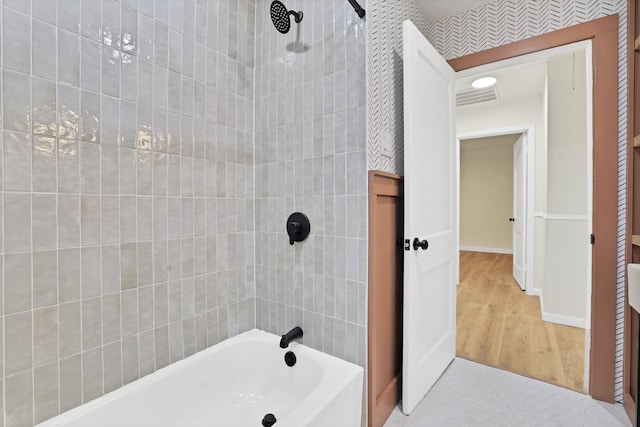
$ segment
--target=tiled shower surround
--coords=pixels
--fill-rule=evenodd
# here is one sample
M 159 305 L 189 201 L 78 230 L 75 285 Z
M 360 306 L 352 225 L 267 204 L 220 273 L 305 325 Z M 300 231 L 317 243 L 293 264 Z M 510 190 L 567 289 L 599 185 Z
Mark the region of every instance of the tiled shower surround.
M 2 426 L 32 425 L 91 400 L 220 341 L 256 326 L 280 334 L 297 323 L 303 327 L 307 344 L 364 366 L 366 357 L 366 210 L 364 23 L 344 0 L 289 0 L 288 8 L 304 11 L 304 21 L 287 35 L 278 34 L 270 22 L 268 0 L 1 0 L 1 151 L 2 158 L 0 252 L 0 325 Z M 312 235 L 306 242 L 290 247 L 284 230 L 287 216 L 298 209 L 311 218 Z M 296 40 L 297 28 L 303 52 L 290 52 L 285 46 Z
M 0 389 L 4 415 L 0 424 L 10 426 L 32 425 L 88 401 L 238 333 L 255 326 L 254 221 L 254 156 L 253 151 L 255 11 L 254 0 L 1 0 L 2 183 L 2 233 L 0 241 L 3 285 L 0 323 L 3 339 Z
M 255 150 L 256 172 L 256 319 L 258 328 L 280 334 L 298 324 L 303 327 L 305 344 L 361 365 L 366 366 L 367 191 L 366 185 L 365 52 L 365 22 L 358 17 L 346 0 L 287 1 L 288 8 L 305 13 L 297 35 L 295 23 L 289 35 L 281 35 L 275 31 L 269 16 L 270 0 L 257 0 L 256 5 L 257 14 L 256 71 L 256 129 Z M 307 241 L 290 246 L 285 226 L 287 217 L 297 210 L 309 215 L 312 233 Z

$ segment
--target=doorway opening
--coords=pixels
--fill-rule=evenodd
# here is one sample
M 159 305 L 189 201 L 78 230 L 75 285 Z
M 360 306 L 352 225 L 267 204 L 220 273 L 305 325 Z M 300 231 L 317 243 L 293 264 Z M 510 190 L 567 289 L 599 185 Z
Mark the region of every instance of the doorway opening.
M 587 95 L 593 97 L 593 165 L 587 168 L 594 171 L 593 185 L 592 224 L 596 239 L 592 251 L 592 292 L 587 319 L 591 332 L 584 345 L 589 349 L 589 367 L 585 366 L 589 373 L 584 382 L 589 385 L 589 394 L 595 399 L 613 403 L 615 384 L 614 380 L 616 309 L 616 273 L 617 211 L 610 208 L 617 203 L 617 176 L 614 172 L 617 166 L 617 145 L 612 143 L 618 136 L 617 98 L 618 16 L 613 15 L 448 61 L 453 70 L 460 72 L 476 67 L 589 39 L 594 46 L 588 59 L 593 61 L 593 77 L 596 83 Z M 401 220 L 397 225 L 398 231 L 395 239 L 388 237 L 388 245 L 380 246 L 376 236 L 385 227 L 376 227 L 379 207 L 370 202 L 377 200 L 382 206 L 391 199 L 398 210 L 397 217 L 403 218 L 402 200 L 408 200 L 404 191 L 410 181 L 419 186 L 425 183 L 408 173 L 405 165 L 405 177 L 370 170 L 369 189 L 370 193 L 368 319 L 368 369 L 369 425 L 381 425 L 397 401 L 406 394 L 396 386 L 408 376 L 401 374 L 407 361 L 404 345 L 402 353 L 395 351 L 395 357 L 387 358 L 384 353 L 389 348 L 397 349 L 396 338 L 391 332 L 386 338 L 380 332 L 389 327 L 375 322 L 382 309 L 387 310 L 398 301 L 393 298 L 386 298 L 379 285 L 386 277 L 377 270 L 394 266 L 388 261 L 396 257 L 385 257 L 381 247 L 395 247 L 401 257 L 408 253 L 405 249 L 411 246 L 407 236 L 413 237 Z M 405 285 L 397 278 L 402 276 L 403 263 L 396 262 L 390 285 L 401 295 Z M 406 339 L 407 325 L 406 307 L 402 304 L 403 315 L 393 326 L 393 330 L 402 331 L 403 342 L 414 342 Z M 422 142 L 420 138 L 408 138 L 407 124 L 405 119 L 405 160 L 412 157 L 407 155 L 407 144 Z M 387 390 L 395 391 L 387 401 L 380 392 Z M 384 176 L 386 181 L 373 180 L 370 174 Z M 439 323 L 436 315 L 428 324 Z M 388 301 L 381 307 L 375 305 L 381 301 Z M 455 276 L 451 283 L 459 282 Z
M 591 42 L 581 42 L 467 70 L 458 74 L 456 89 L 467 96 L 457 109 L 460 186 L 460 283 L 457 290 L 457 356 L 462 357 L 588 394 L 591 303 L 591 248 L 593 188 L 592 85 Z M 494 100 L 468 104 L 468 95 L 472 80 L 489 74 L 498 78 Z

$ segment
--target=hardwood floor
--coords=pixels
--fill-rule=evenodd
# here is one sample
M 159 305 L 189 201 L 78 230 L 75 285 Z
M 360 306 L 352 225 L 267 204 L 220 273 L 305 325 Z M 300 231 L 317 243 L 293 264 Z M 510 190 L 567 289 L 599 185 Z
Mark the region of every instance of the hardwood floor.
M 542 321 L 538 297 L 529 296 L 519 288 L 512 276 L 512 255 L 470 252 L 461 251 L 460 256 L 460 283 L 457 289 L 457 356 L 584 393 L 584 360 L 585 330 Z

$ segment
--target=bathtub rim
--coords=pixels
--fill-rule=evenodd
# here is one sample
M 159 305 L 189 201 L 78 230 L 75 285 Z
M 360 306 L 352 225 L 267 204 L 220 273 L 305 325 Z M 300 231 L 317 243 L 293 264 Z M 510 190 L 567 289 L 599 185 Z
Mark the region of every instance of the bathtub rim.
M 173 371 L 178 371 L 187 365 L 195 363 L 206 358 L 211 354 L 221 351 L 244 339 L 266 339 L 273 340 L 275 346 L 279 344 L 280 336 L 255 328 L 244 332 L 161 368 L 143 377 L 124 385 L 117 389 L 55 416 L 36 425 L 35 427 L 59 427 L 76 420 L 113 401 L 136 392 L 136 390 L 153 384 L 163 380 L 172 375 Z M 308 353 L 321 359 L 329 360 L 333 363 L 344 363 L 345 374 L 332 384 L 336 386 L 347 387 L 350 382 L 361 378 L 361 383 L 364 379 L 364 369 L 360 366 L 308 346 L 293 342 L 288 350 L 296 352 L 298 356 Z M 305 419 L 311 419 L 319 413 L 332 399 L 328 399 L 323 405 L 309 405 L 309 399 L 304 399 L 301 403 L 290 411 L 287 415 L 303 415 Z M 329 386 L 321 381 L 318 387 L 311 392 L 309 396 L 322 391 L 322 389 Z M 277 350 L 281 350 L 278 345 Z

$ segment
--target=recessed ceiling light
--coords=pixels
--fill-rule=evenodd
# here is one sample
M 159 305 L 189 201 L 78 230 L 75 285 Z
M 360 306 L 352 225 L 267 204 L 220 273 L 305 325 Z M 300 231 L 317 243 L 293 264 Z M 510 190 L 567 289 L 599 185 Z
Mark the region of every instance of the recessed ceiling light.
M 472 82 L 472 86 L 477 89 L 486 88 L 495 85 L 497 81 L 497 78 L 493 76 L 486 76 L 477 79 Z

